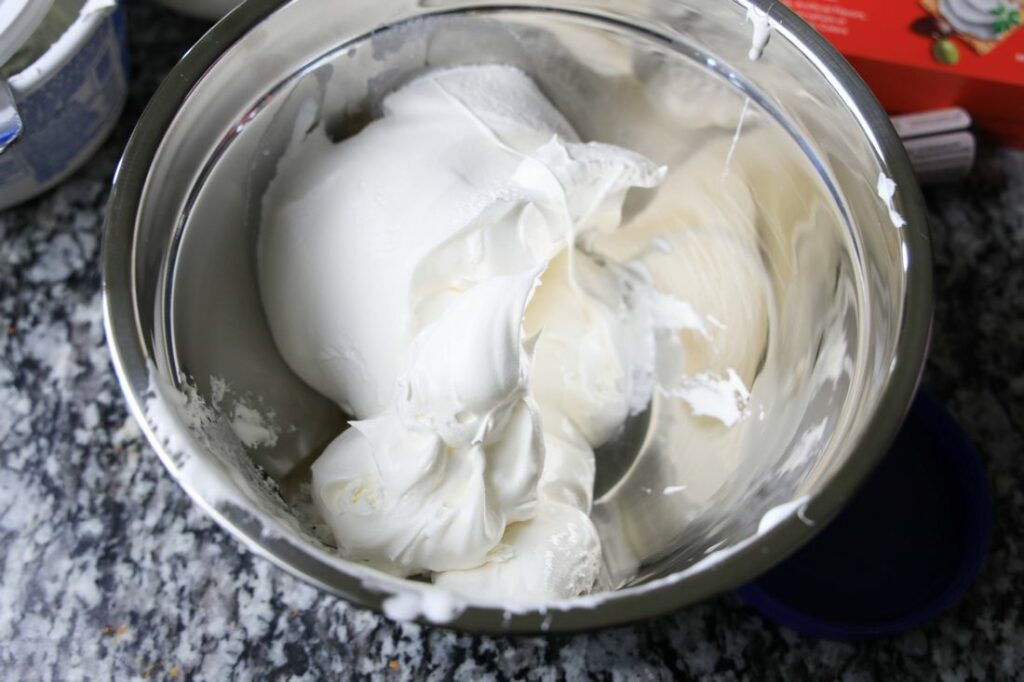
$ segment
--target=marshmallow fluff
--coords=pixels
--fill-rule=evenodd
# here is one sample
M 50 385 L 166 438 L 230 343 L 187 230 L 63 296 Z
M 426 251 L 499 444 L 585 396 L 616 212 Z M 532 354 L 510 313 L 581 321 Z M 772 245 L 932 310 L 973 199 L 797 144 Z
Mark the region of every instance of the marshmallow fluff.
M 282 159 L 264 201 L 258 254 L 261 294 L 274 339 L 292 370 L 354 418 L 312 465 L 313 500 L 344 556 L 398 576 L 427 576 L 446 590 L 482 600 L 544 602 L 603 590 L 601 541 L 591 520 L 596 448 L 615 436 L 628 418 L 644 411 L 656 390 L 669 391 L 694 404 L 694 411 L 730 425 L 742 418 L 751 367 L 713 367 L 681 359 L 687 338 L 708 339 L 717 320 L 698 312 L 684 297 L 661 292 L 655 285 L 660 275 L 637 257 L 611 258 L 594 247 L 621 231 L 623 205 L 630 190 L 651 190 L 664 181 L 666 170 L 633 151 L 595 142 L 585 143 L 524 73 L 508 66 L 476 66 L 431 72 L 407 84 L 384 99 L 382 116 L 348 139 L 334 144 L 319 127 L 298 136 Z

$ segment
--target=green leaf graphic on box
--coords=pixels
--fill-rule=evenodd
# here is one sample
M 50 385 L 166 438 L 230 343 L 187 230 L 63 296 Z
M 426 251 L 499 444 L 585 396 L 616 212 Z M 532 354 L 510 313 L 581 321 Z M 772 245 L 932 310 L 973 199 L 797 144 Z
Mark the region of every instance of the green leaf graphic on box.
M 1018 9 L 1007 5 L 1001 5 L 989 11 L 994 18 L 992 26 L 993 34 L 1000 35 L 1020 25 L 1020 13 Z

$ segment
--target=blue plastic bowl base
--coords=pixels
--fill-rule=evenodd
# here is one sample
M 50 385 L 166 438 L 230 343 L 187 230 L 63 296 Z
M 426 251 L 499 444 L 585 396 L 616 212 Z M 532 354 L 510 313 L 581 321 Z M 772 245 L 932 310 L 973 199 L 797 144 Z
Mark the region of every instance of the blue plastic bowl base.
M 905 423 L 888 454 L 840 515 L 806 546 L 772 570 L 737 591 L 741 599 L 768 618 L 803 635 L 823 639 L 850 640 L 891 635 L 914 628 L 938 615 L 963 595 L 979 571 L 988 549 L 992 522 L 991 501 L 986 474 L 968 438 L 952 418 L 936 401 L 922 392 L 916 398 Z

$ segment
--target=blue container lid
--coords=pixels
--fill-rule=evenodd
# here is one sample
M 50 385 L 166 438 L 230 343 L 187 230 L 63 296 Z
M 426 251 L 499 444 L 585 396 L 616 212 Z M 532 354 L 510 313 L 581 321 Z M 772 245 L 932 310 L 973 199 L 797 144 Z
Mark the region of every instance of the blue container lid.
M 986 474 L 969 440 L 951 416 L 936 401 L 920 391 L 890 451 L 844 510 L 811 542 L 788 559 L 737 592 L 740 598 L 768 618 L 801 634 L 822 639 L 849 640 L 890 635 L 911 629 L 937 616 L 962 596 L 980 569 L 989 546 L 992 521 L 991 499 Z

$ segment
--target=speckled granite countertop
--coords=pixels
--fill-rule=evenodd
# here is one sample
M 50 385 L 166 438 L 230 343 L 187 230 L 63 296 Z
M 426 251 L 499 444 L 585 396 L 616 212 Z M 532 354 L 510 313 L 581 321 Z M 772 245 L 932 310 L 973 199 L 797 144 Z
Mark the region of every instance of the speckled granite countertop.
M 996 502 L 993 550 L 980 578 L 963 602 L 932 624 L 895 639 L 850 645 L 806 640 L 773 626 L 730 596 L 641 625 L 593 634 L 544 639 L 475 637 L 433 628 L 394 624 L 320 593 L 244 550 L 200 511 L 173 482 L 127 415 L 103 342 L 98 261 L 103 208 L 116 162 L 133 124 L 159 80 L 205 27 L 139 1 L 128 5 L 134 76 L 129 106 L 113 136 L 96 157 L 67 183 L 35 201 L 0 215 L 0 580 L 0 676 L 9 679 L 246 679 L 264 676 L 405 678 L 670 679 L 688 675 L 716 679 L 998 679 L 1024 676 L 1024 291 L 1024 153 L 986 149 L 975 175 L 966 185 L 929 192 L 937 268 L 935 336 L 924 384 L 958 416 L 987 463 Z

